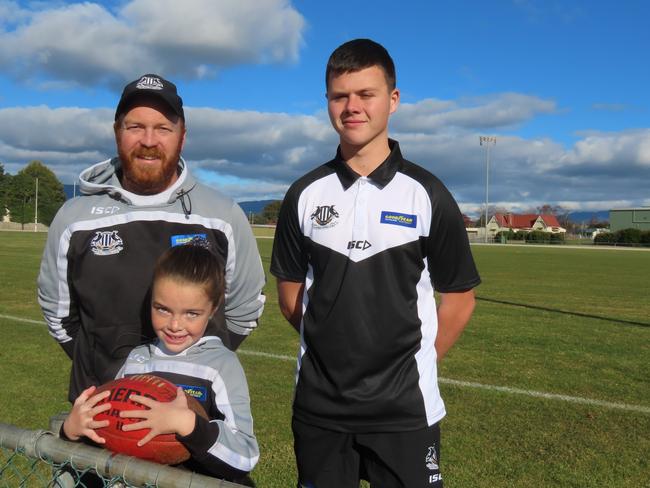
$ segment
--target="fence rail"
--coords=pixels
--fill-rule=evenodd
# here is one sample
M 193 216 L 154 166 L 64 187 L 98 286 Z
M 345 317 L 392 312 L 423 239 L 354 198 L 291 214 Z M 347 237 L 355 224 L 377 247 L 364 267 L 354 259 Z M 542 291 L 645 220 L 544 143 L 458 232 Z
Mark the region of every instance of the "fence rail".
M 74 487 L 87 488 L 83 476 L 90 472 L 96 473 L 106 487 L 210 488 L 243 488 L 242 485 L 194 473 L 181 469 L 142 460 L 129 456 L 113 453 L 104 449 L 61 439 L 51 432 L 44 430 L 28 430 L 0 422 L 0 487 L 44 486 L 62 488 Z M 57 432 L 63 417 L 59 416 L 52 419 L 50 427 L 52 431 Z M 68 480 L 64 480 L 64 473 L 71 473 L 67 474 Z

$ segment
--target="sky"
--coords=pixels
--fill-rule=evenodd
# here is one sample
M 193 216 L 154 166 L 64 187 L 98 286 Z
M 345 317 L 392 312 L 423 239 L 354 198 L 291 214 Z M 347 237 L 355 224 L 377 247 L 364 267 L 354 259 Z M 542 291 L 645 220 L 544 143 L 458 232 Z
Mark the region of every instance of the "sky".
M 643 0 L 422 0 L 418 1 L 304 0 L 222 0 L 0 1 L 0 163 L 13 175 L 33 159 L 44 162 L 64 184 L 72 184 L 83 169 L 116 154 L 112 123 L 122 86 L 146 73 L 157 73 L 175 82 L 184 101 L 188 134 L 183 156 L 199 179 L 240 201 L 281 199 L 292 180 L 335 156 L 338 139 L 327 117 L 324 76 L 328 56 L 338 45 L 355 38 L 370 38 L 385 46 L 395 61 L 401 101 L 389 124 L 390 137 L 399 141 L 404 157 L 427 168 L 445 183 L 465 213 L 478 216 L 488 198 L 490 206 L 514 212 L 530 212 L 546 204 L 577 212 L 650 205 L 650 68 L 646 57 L 650 49 L 650 2 Z M 488 147 L 479 143 L 480 136 L 496 137 L 496 144 Z

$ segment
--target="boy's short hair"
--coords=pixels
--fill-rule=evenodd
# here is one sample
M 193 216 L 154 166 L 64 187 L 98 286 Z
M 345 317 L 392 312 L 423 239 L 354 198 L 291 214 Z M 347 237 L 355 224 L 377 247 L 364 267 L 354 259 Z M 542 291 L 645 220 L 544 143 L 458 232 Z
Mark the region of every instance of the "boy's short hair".
M 375 66 L 381 68 L 384 72 L 387 83 L 390 90 L 396 89 L 396 75 L 394 63 L 388 52 L 383 46 L 376 42 L 369 39 L 354 39 L 343 44 L 333 51 L 328 61 L 326 71 L 326 88 L 329 88 L 329 83 L 330 77 L 340 75 L 345 73 L 358 71 Z

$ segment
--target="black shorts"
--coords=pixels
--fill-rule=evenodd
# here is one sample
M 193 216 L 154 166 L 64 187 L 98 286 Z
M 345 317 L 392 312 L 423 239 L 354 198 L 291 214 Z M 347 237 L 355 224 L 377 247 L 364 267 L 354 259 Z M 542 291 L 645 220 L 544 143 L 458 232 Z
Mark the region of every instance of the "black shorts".
M 294 419 L 292 423 L 294 438 L 294 447 L 297 463 L 299 488 L 358 488 L 361 478 L 369 481 L 372 488 L 442 488 L 443 484 L 439 466 L 440 444 L 440 431 L 439 424 L 417 431 L 372 433 L 356 434 L 333 431 L 300 422 Z

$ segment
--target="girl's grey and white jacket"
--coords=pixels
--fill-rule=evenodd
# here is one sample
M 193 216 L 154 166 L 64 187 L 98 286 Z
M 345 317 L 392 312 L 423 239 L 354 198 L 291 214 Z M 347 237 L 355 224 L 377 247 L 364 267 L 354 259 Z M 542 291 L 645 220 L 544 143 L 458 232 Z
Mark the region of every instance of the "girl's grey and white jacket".
M 259 459 L 259 448 L 254 434 L 248 387 L 243 369 L 235 353 L 226 348 L 218 337 L 206 336 L 181 353 L 174 354 L 166 351 L 163 344 L 158 341 L 138 347 L 130 353 L 124 365 L 117 374 L 117 378 L 140 374 L 154 374 L 175 383 L 200 402 L 211 420 L 206 420 L 198 415 L 194 430 L 188 437 L 176 436 L 193 456 L 188 466 L 195 471 L 231 480 L 239 478 L 253 469 Z
M 117 157 L 89 167 L 80 174 L 82 196 L 67 201 L 57 214 L 50 228 L 38 280 L 39 301 L 51 334 L 73 360 L 69 396 L 72 403 L 86 387 L 102 384 L 112 379 L 132 349 L 155 338 L 150 323 L 150 288 L 155 261 L 170 246 L 198 240 L 223 258 L 226 278 L 225 303 L 208 325 L 208 334 L 230 338 L 229 333 L 246 337 L 255 326 L 264 306 L 263 289 L 265 278 L 254 236 L 244 213 L 232 199 L 196 181 L 190 173 L 184 160 L 179 161 L 177 181 L 168 189 L 156 195 L 137 195 L 122 189 L 118 176 L 122 165 Z

